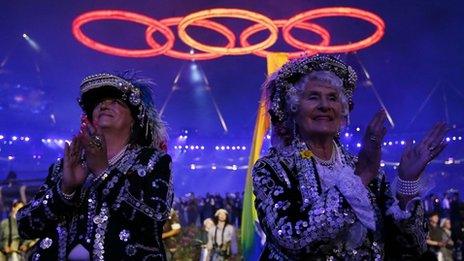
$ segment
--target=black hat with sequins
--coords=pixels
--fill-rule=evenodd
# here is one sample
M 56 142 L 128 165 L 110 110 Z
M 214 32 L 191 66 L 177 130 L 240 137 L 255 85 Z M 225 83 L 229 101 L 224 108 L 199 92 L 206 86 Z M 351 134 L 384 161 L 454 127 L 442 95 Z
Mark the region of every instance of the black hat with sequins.
M 162 141 L 165 142 L 167 138 L 164 122 L 161 119 L 154 105 L 152 94 L 153 82 L 149 79 L 136 77 L 134 72 L 129 71 L 119 75 L 105 73 L 95 74 L 84 78 L 80 86 L 80 93 L 79 104 L 88 118 L 92 119 L 92 112 L 99 102 L 107 98 L 113 98 L 122 100 L 128 105 L 135 120 L 139 127 L 144 130 L 144 134 L 149 144 L 159 147 L 158 143 Z

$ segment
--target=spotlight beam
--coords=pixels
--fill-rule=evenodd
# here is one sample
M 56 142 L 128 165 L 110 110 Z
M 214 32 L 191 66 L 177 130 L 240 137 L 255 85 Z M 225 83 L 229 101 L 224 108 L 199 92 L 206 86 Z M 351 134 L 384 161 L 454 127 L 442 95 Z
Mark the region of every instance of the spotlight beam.
M 368 81 L 368 88 L 369 86 L 372 90 L 377 100 L 382 108 L 385 112 L 388 120 L 392 128 L 396 127 L 395 126 L 392 117 L 389 112 L 378 92 L 374 85 L 372 80 L 367 70 L 361 61 L 358 55 L 357 56 L 357 52 L 355 52 L 353 53 L 357 60 L 359 64 L 362 69 L 363 73 Z
M 413 124 L 419 114 L 421 113 L 425 106 L 428 102 L 436 90 L 440 85 L 440 82 L 437 82 L 436 84 L 428 95 L 426 99 L 423 102 L 419 108 L 419 109 L 410 122 L 408 126 L 408 128 Z

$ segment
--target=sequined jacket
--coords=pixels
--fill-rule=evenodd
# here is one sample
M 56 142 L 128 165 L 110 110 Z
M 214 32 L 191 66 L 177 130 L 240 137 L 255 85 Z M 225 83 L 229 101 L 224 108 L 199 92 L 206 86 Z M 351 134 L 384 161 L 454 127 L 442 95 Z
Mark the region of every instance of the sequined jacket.
M 151 148 L 132 147 L 127 150 L 122 159 L 100 177 L 93 177 L 89 175 L 85 183 L 78 191 L 78 197 L 72 202 L 67 201 L 60 196 L 58 189 L 62 175 L 62 164 L 61 160 L 51 166 L 45 182 L 32 201 L 19 211 L 17 215 L 19 231 L 23 238 L 40 238 L 32 255 L 32 260 L 66 260 L 70 252 L 79 243 L 87 249 L 92 260 L 166 260 L 165 251 L 161 238 L 162 228 L 169 214 L 173 195 L 171 177 L 171 159 L 169 155 Z
M 257 161 L 253 169 L 253 179 L 254 193 L 256 197 L 255 204 L 260 224 L 266 235 L 266 244 L 262 254 L 260 260 L 411 260 L 417 257 L 426 250 L 426 225 L 421 205 L 416 202 L 412 204 L 409 218 L 398 220 L 392 215 L 387 215 L 387 210 L 396 202 L 384 177 L 381 173 L 368 187 L 369 199 L 373 206 L 375 221 L 375 229 L 367 231 L 360 245 L 352 249 L 346 239 L 347 231 L 359 223 L 353 209 L 340 191 L 338 187 L 334 186 L 322 192 L 321 185 L 314 159 L 309 157 L 304 158 L 297 145 L 292 145 L 280 150 L 271 148 L 270 153 Z M 353 167 L 356 159 L 343 149 L 343 160 Z

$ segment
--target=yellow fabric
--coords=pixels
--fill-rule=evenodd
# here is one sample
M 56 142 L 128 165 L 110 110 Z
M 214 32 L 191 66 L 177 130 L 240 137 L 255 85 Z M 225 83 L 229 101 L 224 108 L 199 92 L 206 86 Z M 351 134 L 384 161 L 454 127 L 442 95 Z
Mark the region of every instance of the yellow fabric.
M 255 196 L 252 192 L 252 169 L 256 161 L 259 159 L 263 143 L 264 137 L 270 126 L 270 121 L 266 106 L 264 89 L 262 91 L 254 131 L 253 139 L 251 147 L 247 172 L 242 217 L 242 227 L 241 232 L 242 246 L 244 250 L 245 258 L 247 261 L 247 250 L 253 247 L 252 245 L 254 240 L 251 235 L 255 231 L 254 224 L 257 220 L 257 214 L 254 205 Z M 285 53 L 274 53 L 267 56 L 267 71 L 269 75 L 279 69 L 288 59 L 288 55 Z

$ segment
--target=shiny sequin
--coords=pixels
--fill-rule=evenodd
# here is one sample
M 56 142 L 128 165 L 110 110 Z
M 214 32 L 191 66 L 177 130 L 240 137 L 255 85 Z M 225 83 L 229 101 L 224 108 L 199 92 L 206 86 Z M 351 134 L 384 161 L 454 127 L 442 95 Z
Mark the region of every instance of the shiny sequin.
M 128 230 L 124 229 L 125 230 L 120 231 L 119 235 L 119 239 L 122 241 L 127 242 L 129 240 L 130 236 L 130 232 Z
M 43 249 L 47 249 L 52 245 L 53 241 L 51 238 L 45 237 L 47 238 L 42 239 L 40 243 L 40 247 Z
M 137 251 L 135 247 L 136 246 L 131 245 L 127 245 L 125 249 L 126 254 L 129 256 L 133 256 L 135 255 Z

